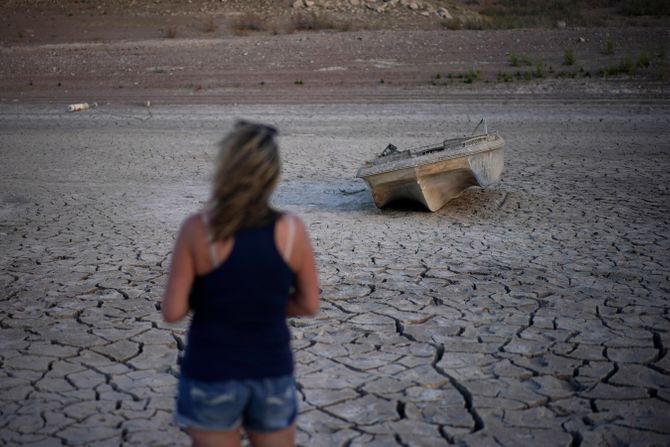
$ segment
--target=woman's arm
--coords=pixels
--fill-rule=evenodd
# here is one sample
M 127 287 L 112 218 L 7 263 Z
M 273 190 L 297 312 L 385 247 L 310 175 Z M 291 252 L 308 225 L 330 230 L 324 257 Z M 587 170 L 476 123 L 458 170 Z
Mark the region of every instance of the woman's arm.
M 163 297 L 161 310 L 165 321 L 171 323 L 181 320 L 189 311 L 189 306 L 188 299 L 195 275 L 194 257 L 191 250 L 195 223 L 194 217 L 191 217 L 183 223 L 178 235 L 173 251 L 166 289 Z
M 294 251 L 292 258 L 292 266 L 296 275 L 295 291 L 289 298 L 287 313 L 288 317 L 305 316 L 312 316 L 317 314 L 320 306 L 318 275 L 316 269 L 314 253 L 307 230 L 301 220 L 293 216 L 288 217 L 293 219 L 296 226 L 296 233 Z

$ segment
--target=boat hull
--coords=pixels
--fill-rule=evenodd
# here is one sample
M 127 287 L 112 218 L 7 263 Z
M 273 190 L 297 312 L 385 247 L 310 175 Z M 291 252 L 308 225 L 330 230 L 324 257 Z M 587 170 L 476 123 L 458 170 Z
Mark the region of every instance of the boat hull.
M 485 187 L 499 180 L 503 169 L 504 159 L 504 148 L 501 144 L 493 149 L 469 154 L 425 164 L 361 177 L 365 180 L 372 192 L 373 199 L 377 207 L 381 208 L 391 202 L 405 199 L 419 202 L 426 206 L 430 211 L 435 211 L 441 208 L 449 201 L 457 197 L 464 191 L 470 187 L 477 186 Z

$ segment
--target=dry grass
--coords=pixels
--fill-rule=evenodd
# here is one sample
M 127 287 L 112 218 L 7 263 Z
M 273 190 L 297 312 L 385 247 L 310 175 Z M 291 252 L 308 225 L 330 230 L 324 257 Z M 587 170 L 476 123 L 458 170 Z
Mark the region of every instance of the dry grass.
M 175 26 L 169 26 L 165 31 L 165 37 L 172 39 L 177 37 L 177 27 Z
M 462 17 L 455 17 L 443 21 L 442 26 L 447 29 L 454 30 L 481 30 L 488 29 L 492 27 L 489 20 L 485 17 L 477 16 L 466 16 Z
M 263 18 L 256 14 L 252 13 L 244 13 L 231 20 L 229 26 L 233 33 L 240 35 L 252 32 L 266 31 L 268 28 L 267 22 Z

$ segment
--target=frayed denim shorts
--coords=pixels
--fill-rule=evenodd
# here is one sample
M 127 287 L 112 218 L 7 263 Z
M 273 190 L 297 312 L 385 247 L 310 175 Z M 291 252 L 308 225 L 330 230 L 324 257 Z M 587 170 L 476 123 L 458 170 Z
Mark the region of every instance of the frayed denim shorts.
M 252 432 L 272 432 L 292 426 L 296 418 L 298 409 L 295 383 L 292 374 L 274 378 L 258 379 L 230 380 L 219 382 L 205 382 L 181 377 L 178 386 L 177 409 L 175 421 L 178 426 L 204 430 L 215 430 L 226 431 L 235 429 L 241 426 Z

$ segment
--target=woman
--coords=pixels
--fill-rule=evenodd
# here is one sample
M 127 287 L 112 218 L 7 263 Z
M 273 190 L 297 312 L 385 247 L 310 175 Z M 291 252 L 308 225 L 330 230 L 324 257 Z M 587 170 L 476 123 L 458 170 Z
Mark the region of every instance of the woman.
M 313 251 L 305 226 L 296 216 L 280 213 L 270 207 L 269 200 L 281 174 L 275 128 L 241 121 L 222 142 L 214 178 L 212 195 L 206 210 L 188 217 L 181 228 L 174 248 L 167 286 L 162 304 L 163 317 L 168 322 L 177 322 L 192 309 L 193 317 L 181 369 L 178 391 L 176 422 L 186 428 L 195 446 L 240 446 L 242 427 L 254 446 L 289 446 L 294 444 L 297 407 L 290 336 L 285 317 L 317 314 L 319 306 L 319 291 Z

